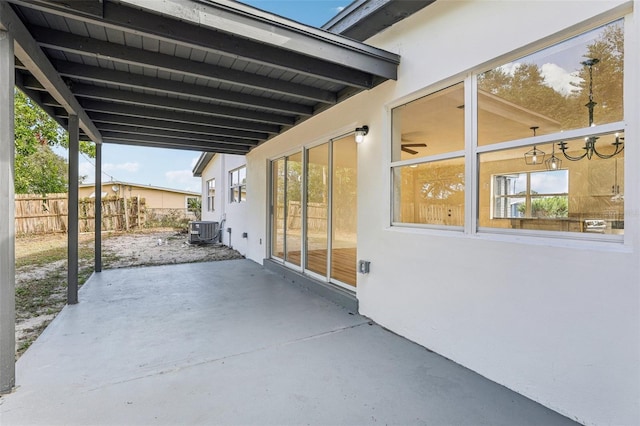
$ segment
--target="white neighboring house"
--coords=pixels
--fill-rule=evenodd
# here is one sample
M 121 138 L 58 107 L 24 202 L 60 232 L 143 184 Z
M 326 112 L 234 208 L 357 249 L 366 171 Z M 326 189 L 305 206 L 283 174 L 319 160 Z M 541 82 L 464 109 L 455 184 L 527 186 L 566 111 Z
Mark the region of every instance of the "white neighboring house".
M 258 146 L 244 157 L 204 154 L 193 173 L 203 180 L 203 219 L 225 220 L 232 231 L 231 245 L 258 264 L 275 263 L 358 298 L 359 311 L 385 327 L 573 419 L 589 425 L 640 425 L 640 167 L 640 43 L 640 2 L 615 0 L 579 2 L 520 1 L 438 1 L 364 41 L 402 56 L 397 81 L 389 81 L 350 98 Z M 549 90 L 561 91 L 570 81 L 588 90 L 588 57 L 603 54 L 598 44 L 609 37 L 624 45 L 624 61 L 617 62 L 618 89 L 598 92 L 593 100 L 610 111 L 597 110 L 594 124 L 588 122 L 585 102 L 575 104 L 573 122 L 536 106 L 537 97 L 529 93 L 530 105 L 516 105 L 491 86 L 490 69 L 510 75 L 524 64 L 534 63 L 543 71 Z M 611 159 L 568 160 L 560 153 L 561 143 L 567 142 L 569 156 L 580 156 L 585 140 L 597 136 L 600 151 L 617 142 L 622 134 L 626 149 Z M 229 172 L 246 164 L 247 200 L 230 204 Z M 563 200 L 568 206 L 551 216 L 535 216 L 535 198 Z M 599 58 L 594 87 L 603 82 L 600 71 L 622 57 L 616 54 Z M 546 152 L 546 160 L 559 157 L 563 164 L 541 162 L 541 154 L 531 166 L 526 162 L 535 148 Z M 207 182 L 216 179 L 212 211 L 207 208 Z M 364 143 L 354 144 L 354 129 L 368 126 Z M 357 260 L 370 261 L 370 273 L 354 273 Z
M 245 256 L 247 252 L 248 241 L 251 236 L 247 234 L 247 216 L 246 158 L 242 155 L 202 153 L 193 170 L 193 175 L 202 179 L 202 221 L 217 221 L 222 227 L 222 243 L 233 248 Z

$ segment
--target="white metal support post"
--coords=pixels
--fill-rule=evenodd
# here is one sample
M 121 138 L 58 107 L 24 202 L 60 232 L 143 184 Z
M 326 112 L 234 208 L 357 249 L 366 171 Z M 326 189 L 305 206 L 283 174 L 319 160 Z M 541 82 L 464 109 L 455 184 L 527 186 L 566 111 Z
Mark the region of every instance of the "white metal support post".
M 78 218 L 79 184 L 78 180 L 79 174 L 79 121 L 77 115 L 70 115 L 68 124 L 69 140 L 69 172 L 68 219 L 68 269 L 67 302 L 69 305 L 78 303 L 78 245 L 79 227 Z
M 15 79 L 13 38 L 9 32 L 0 30 L 0 385 L 0 393 L 10 392 L 15 384 L 15 233 L 14 168 L 14 89 Z

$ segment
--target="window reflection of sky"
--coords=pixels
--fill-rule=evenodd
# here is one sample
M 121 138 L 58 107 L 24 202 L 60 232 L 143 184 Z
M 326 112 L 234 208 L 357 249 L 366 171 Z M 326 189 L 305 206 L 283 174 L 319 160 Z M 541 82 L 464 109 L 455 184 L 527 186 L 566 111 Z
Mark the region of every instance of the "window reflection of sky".
M 566 95 L 578 89 L 569 83 L 573 82 L 575 84 L 582 80 L 576 75 L 582 67 L 581 63 L 587 58 L 587 46 L 592 44 L 601 37 L 606 27 L 601 27 L 575 37 L 507 64 L 498 68 L 512 75 L 517 68 L 523 64 L 536 64 L 540 69 L 548 85 L 558 92 Z M 613 24 L 621 26 L 621 22 Z
M 568 193 L 568 170 L 536 172 L 530 173 L 531 185 L 531 189 L 532 193 L 543 194 L 557 194 Z M 527 189 L 527 177 L 526 173 L 510 175 L 509 184 L 510 182 L 509 194 L 517 194 L 526 193 Z

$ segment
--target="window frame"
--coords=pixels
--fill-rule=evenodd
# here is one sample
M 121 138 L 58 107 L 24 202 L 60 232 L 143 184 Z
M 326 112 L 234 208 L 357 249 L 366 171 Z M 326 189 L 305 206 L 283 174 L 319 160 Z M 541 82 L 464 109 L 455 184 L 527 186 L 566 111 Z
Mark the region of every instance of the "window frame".
M 246 164 L 229 171 L 229 203 L 241 203 L 246 201 Z M 244 179 L 240 178 L 244 177 Z M 243 197 L 243 193 L 245 196 Z
M 213 178 L 206 181 L 206 185 L 207 209 L 208 212 L 214 212 L 215 210 L 215 184 L 216 180 L 217 179 Z
M 569 171 L 566 169 L 561 169 L 557 170 L 535 170 L 507 173 L 497 173 L 491 175 L 491 219 L 503 219 L 538 218 L 529 214 L 533 208 L 533 201 L 538 198 L 557 197 L 565 197 L 569 204 Z M 553 173 L 558 174 L 563 171 L 567 173 L 567 192 L 543 193 L 533 193 L 531 179 L 533 175 L 543 173 Z M 509 174 L 517 174 L 526 176 L 525 193 L 511 194 L 507 194 L 497 195 L 495 189 L 497 177 L 508 177 Z M 525 199 L 525 216 L 496 216 L 496 199 L 512 200 L 510 199 Z M 563 217 L 557 217 L 552 219 L 558 219 Z
M 465 135 L 465 148 L 444 153 L 409 159 L 393 161 L 393 134 L 394 130 L 393 119 L 393 110 L 460 84 L 463 86 L 465 103 L 466 105 L 471 89 L 470 84 L 471 80 L 469 75 L 458 75 L 441 82 L 393 104 L 388 106 L 388 114 L 390 125 L 390 145 L 389 155 L 390 163 L 389 167 L 390 175 L 390 218 L 389 222 L 392 227 L 405 228 L 419 228 L 462 232 L 465 228 L 467 221 L 466 207 L 468 200 L 467 148 L 468 130 L 468 112 L 466 108 L 464 114 L 464 127 L 463 131 Z M 464 217 L 463 226 L 405 222 L 395 221 L 396 199 L 395 183 L 394 178 L 396 169 L 447 160 L 452 160 L 462 158 L 465 164 L 464 173 Z
M 623 89 L 622 120 L 569 130 L 484 145 L 478 145 L 478 76 L 487 71 L 564 42 L 572 38 L 618 21 L 622 21 L 624 36 L 624 47 L 629 47 L 629 31 L 633 24 L 628 21 L 628 13 L 620 13 L 603 20 L 583 24 L 580 28 L 569 28 L 476 66 L 464 73 L 455 75 L 426 87 L 419 91 L 387 104 L 388 144 L 387 160 L 389 175 L 389 224 L 391 229 L 401 231 L 405 229 L 429 233 L 448 231 L 441 235 L 456 235 L 457 227 L 437 225 L 407 223 L 394 221 L 394 212 L 396 205 L 394 183 L 394 168 L 458 157 L 465 157 L 465 216 L 463 234 L 482 238 L 502 240 L 505 235 L 509 240 L 534 242 L 541 237 L 546 243 L 553 242 L 560 245 L 571 245 L 575 242 L 585 241 L 599 243 L 625 243 L 625 234 L 617 235 L 540 230 L 508 229 L 479 226 L 480 168 L 480 155 L 510 149 L 557 143 L 563 141 L 622 132 L 626 134 L 628 111 L 628 74 L 632 56 L 625 55 Z M 465 150 L 419 158 L 396 161 L 392 161 L 393 139 L 393 109 L 464 81 L 465 107 Z M 625 171 L 628 164 L 625 159 Z

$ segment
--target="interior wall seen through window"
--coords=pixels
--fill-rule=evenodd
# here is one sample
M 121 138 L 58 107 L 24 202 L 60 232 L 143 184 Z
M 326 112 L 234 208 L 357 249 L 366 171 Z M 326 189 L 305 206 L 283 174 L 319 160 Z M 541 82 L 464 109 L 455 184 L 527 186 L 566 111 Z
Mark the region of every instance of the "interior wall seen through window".
M 462 82 L 393 109 L 392 114 L 392 157 L 394 161 L 404 161 L 403 165 L 393 166 L 393 193 L 394 205 L 392 222 L 399 223 L 456 226 L 464 226 L 464 157 L 458 156 L 465 146 L 464 84 Z M 405 164 L 407 160 L 414 160 L 409 164 Z
M 624 54 L 624 20 L 618 20 L 540 50 L 533 54 L 469 76 L 466 82 L 477 81 L 475 94 L 465 106 L 464 84 L 460 83 L 392 109 L 392 133 L 393 225 L 418 224 L 448 226 L 464 226 L 464 213 L 472 207 L 465 204 L 465 188 L 473 188 L 477 195 L 477 226 L 479 230 L 502 228 L 521 230 L 576 232 L 594 232 L 619 235 L 624 233 L 624 112 L 623 108 Z M 566 189 L 535 188 L 534 184 L 544 178 L 548 183 L 561 176 L 566 182 Z M 464 182 L 464 176 L 468 174 L 461 152 L 472 162 L 478 161 L 478 169 L 471 182 Z M 530 184 L 518 193 L 505 192 L 510 184 L 518 185 L 525 179 Z M 477 119 L 476 134 L 465 134 L 465 128 L 473 125 Z M 465 144 L 464 137 L 473 138 Z M 571 138 L 564 137 L 570 131 Z

